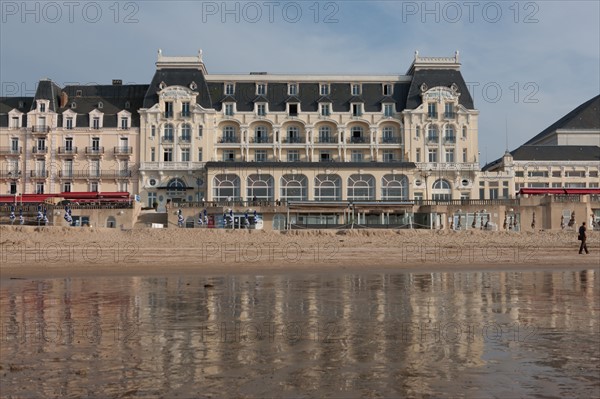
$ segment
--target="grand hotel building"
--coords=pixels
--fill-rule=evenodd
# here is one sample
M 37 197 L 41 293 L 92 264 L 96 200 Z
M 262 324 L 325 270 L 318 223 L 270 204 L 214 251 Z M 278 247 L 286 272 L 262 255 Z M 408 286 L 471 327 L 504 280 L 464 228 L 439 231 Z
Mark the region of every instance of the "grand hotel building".
M 229 200 L 350 202 L 355 201 L 375 201 L 398 202 L 422 199 L 449 199 L 512 198 L 524 182 L 514 183 L 522 171 L 514 169 L 511 153 L 481 173 L 478 156 L 478 113 L 461 73 L 458 52 L 452 57 L 424 57 L 417 54 L 405 75 L 281 75 L 259 72 L 242 75 L 208 74 L 201 53 L 192 57 L 167 57 L 159 50 L 155 73 L 149 85 L 123 85 L 117 80 L 111 85 L 72 85 L 61 88 L 49 79 L 40 81 L 34 97 L 0 97 L 0 194 L 31 193 L 56 193 L 68 191 L 125 191 L 139 195 L 145 205 L 201 201 L 225 201 Z M 585 149 L 583 178 L 597 181 L 599 162 L 594 161 L 594 145 Z M 568 169 L 560 174 L 562 180 L 571 173 Z M 593 128 L 592 137 L 600 136 Z M 583 182 L 589 188 L 595 183 Z

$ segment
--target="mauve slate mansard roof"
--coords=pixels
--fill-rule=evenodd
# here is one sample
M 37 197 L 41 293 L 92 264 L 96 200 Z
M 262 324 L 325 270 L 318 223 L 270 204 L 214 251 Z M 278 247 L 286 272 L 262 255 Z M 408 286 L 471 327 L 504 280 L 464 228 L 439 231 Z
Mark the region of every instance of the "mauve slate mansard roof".
M 129 102 L 128 111 L 132 113 L 132 127 L 139 127 L 139 109 L 151 107 L 157 103 L 160 84 L 188 87 L 194 82 L 200 94 L 197 98 L 197 103 L 204 108 L 221 111 L 224 100 L 235 101 L 237 112 L 254 112 L 256 102 L 268 101 L 268 112 L 285 112 L 290 98 L 287 81 L 273 81 L 273 75 L 269 75 L 266 94 L 262 98 L 256 94 L 256 85 L 263 82 L 260 74 L 252 81 L 236 81 L 236 76 L 232 74 L 231 81 L 207 81 L 200 69 L 174 68 L 157 69 L 149 85 L 71 85 L 62 89 L 50 80 L 40 81 L 34 98 L 0 98 L 0 126 L 8 126 L 7 112 L 17 107 L 19 101 L 24 101 L 26 106 L 21 109 L 24 113 L 35 106 L 35 99 L 50 99 L 50 110 L 61 114 L 75 103 L 73 111 L 77 113 L 77 126 L 89 126 L 89 112 L 97 108 L 104 113 L 104 127 L 114 127 L 118 125 L 116 114 L 126 108 L 124 103 Z M 430 88 L 440 85 L 447 87 L 456 84 L 461 95 L 459 102 L 468 109 L 473 109 L 473 101 L 460 71 L 449 70 L 419 70 L 413 72 L 412 81 L 393 82 L 393 93 L 389 96 L 383 96 L 382 85 L 388 81 L 361 83 L 362 91 L 360 96 L 352 96 L 351 83 L 357 83 L 361 78 L 357 78 L 351 82 L 333 82 L 329 84 L 330 90 L 328 96 L 320 96 L 320 82 L 298 82 L 298 92 L 293 101 L 298 101 L 300 105 L 300 112 L 318 112 L 320 103 L 326 101 L 331 102 L 332 112 L 350 112 L 352 102 L 362 102 L 364 112 L 382 112 L 383 103 L 393 103 L 397 112 L 407 109 L 414 109 L 421 105 L 421 84 L 425 83 Z M 224 86 L 226 82 L 235 82 L 235 92 L 233 96 L 224 95 Z M 65 107 L 60 108 L 61 92 L 67 93 L 68 99 Z M 102 110 L 97 106 L 100 102 L 104 103 Z M 59 125 L 62 125 L 62 115 L 59 115 Z

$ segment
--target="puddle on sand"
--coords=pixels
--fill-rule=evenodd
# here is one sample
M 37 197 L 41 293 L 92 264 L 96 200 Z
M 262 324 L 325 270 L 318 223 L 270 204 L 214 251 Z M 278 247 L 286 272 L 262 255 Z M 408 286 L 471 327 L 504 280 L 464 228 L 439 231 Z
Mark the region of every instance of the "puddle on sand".
M 0 368 L 2 397 L 329 397 L 430 396 L 443 397 L 600 397 L 600 291 L 598 271 L 486 272 L 412 274 L 325 274 L 209 277 L 189 276 L 30 280 L 3 280 L 0 289 L 0 319 L 1 325 Z

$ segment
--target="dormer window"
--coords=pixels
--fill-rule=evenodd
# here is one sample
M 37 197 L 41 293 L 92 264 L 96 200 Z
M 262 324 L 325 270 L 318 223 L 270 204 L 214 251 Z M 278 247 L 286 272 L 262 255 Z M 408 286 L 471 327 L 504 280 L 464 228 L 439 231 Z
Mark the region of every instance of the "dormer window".
M 331 110 L 331 105 L 329 104 L 320 104 L 320 115 L 325 117 L 330 116 Z
M 224 106 L 224 114 L 227 116 L 233 116 L 234 114 L 234 104 L 232 103 L 226 103 Z
M 351 107 L 352 115 L 352 116 L 357 117 L 361 116 L 362 114 L 362 104 L 358 103 L 353 103 Z
M 353 84 L 352 87 L 352 95 L 355 96 L 359 96 L 361 93 L 361 88 L 360 84 Z
M 390 84 L 384 84 L 383 87 L 383 95 L 386 96 L 391 96 L 393 93 L 393 86 Z
M 230 83 L 226 83 L 228 84 L 225 84 L 225 94 L 228 95 L 234 95 L 235 91 L 235 87 L 234 84 Z
M 197 89 L 197 85 L 195 81 L 192 81 L 190 85 L 189 86 L 191 90 L 195 90 Z
M 24 103 L 23 101 L 19 101 L 18 105 L 18 109 L 19 107 L 20 109 L 24 107 Z
M 22 116 L 23 114 L 19 111 L 15 109 L 14 109 L 8 113 L 9 119 L 9 128 L 12 129 L 17 129 L 21 128 L 22 122 Z
M 320 87 L 320 94 L 321 96 L 325 96 L 330 94 L 330 88 L 329 84 L 321 84 Z
M 130 109 L 130 103 L 131 102 L 127 101 L 125 103 L 125 109 Z
M 42 112 L 46 112 L 46 104 L 44 103 L 39 103 L 39 111 Z
M 71 109 L 75 109 L 77 106 L 76 102 L 72 102 L 70 106 Z
M 124 130 L 130 129 L 129 128 L 129 119 L 126 117 L 121 117 L 120 120 L 120 128 Z
M 12 118 L 11 116 L 10 128 L 15 129 L 19 128 L 20 127 L 20 123 L 19 122 L 20 118 L 17 116 L 13 116 Z
M 131 115 L 128 111 L 122 110 L 124 111 L 120 111 L 117 115 L 118 121 L 118 125 L 119 129 L 124 130 L 128 130 L 131 126 Z
M 90 122 L 89 127 L 89 128 L 95 130 L 104 128 L 103 127 L 103 116 L 102 112 L 101 112 L 96 109 L 89 113 Z
M 288 106 L 288 110 L 289 116 L 298 116 L 299 110 L 299 105 L 296 103 L 289 103 Z
M 103 102 L 99 102 L 98 104 L 98 108 L 101 109 L 103 108 Z
M 266 116 L 267 111 L 267 107 L 266 103 L 257 103 L 256 106 L 256 112 L 258 116 Z
M 257 84 L 257 90 L 256 94 L 259 95 L 266 95 L 266 84 L 262 83 L 258 83 L 260 84 Z
M 76 97 L 81 97 L 82 95 L 82 90 L 76 90 Z
M 92 124 L 92 128 L 95 129 L 100 129 L 100 118 L 98 117 L 93 117 Z
M 294 83 L 290 84 L 289 83 L 288 89 L 288 93 L 290 96 L 294 96 L 298 94 L 298 85 Z
M 394 114 L 394 105 L 392 104 L 383 104 L 383 112 L 385 117 L 392 117 Z
M 66 117 L 65 120 L 65 128 L 68 130 L 72 130 L 74 126 L 74 118 L 72 117 Z

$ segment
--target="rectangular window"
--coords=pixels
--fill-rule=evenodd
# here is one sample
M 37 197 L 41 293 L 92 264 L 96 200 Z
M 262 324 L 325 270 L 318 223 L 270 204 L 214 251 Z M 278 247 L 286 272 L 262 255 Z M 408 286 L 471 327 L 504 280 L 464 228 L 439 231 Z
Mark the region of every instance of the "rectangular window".
M 165 149 L 164 148 L 163 157 L 163 161 L 166 162 L 172 162 L 173 160 L 173 149 L 169 148 Z
M 232 104 L 225 104 L 225 115 L 230 116 L 232 116 L 234 113 L 234 105 Z
M 353 84 L 352 87 L 352 95 L 355 96 L 359 96 L 361 94 L 360 91 L 360 85 L 358 84 Z
M 509 198 L 509 189 L 507 188 L 503 188 L 503 198 Z
M 330 104 L 321 104 L 321 115 L 324 116 L 329 116 L 330 114 Z
M 416 149 L 416 162 L 421 162 L 421 151 L 420 149 Z
M 226 150 L 224 151 L 223 152 L 223 160 L 226 161 L 235 161 L 235 151 L 233 150 Z
M 352 116 L 361 116 L 362 114 L 362 104 L 352 104 Z
M 520 177 L 520 178 L 524 177 L 524 172 L 522 171 L 516 171 L 515 173 L 515 177 Z
M 36 194 L 44 194 L 44 183 L 39 182 L 37 183 L 36 184 Z
M 183 102 L 182 105 L 182 117 L 189 117 L 190 115 L 190 103 L 188 102 Z
M 90 192 L 98 192 L 99 190 L 99 186 L 98 182 L 91 182 L 90 185 Z
M 298 88 L 297 84 L 290 84 L 289 87 L 289 95 L 297 95 L 298 93 Z
M 44 112 L 46 111 L 46 107 L 45 103 L 40 103 L 40 112 Z
M 11 150 L 10 148 L 11 153 L 15 154 L 19 153 L 19 139 L 17 138 L 12 138 L 11 141 Z
M 296 150 L 291 150 L 289 151 L 288 152 L 288 162 L 296 162 L 300 160 L 300 151 Z
M 428 162 L 433 162 L 433 163 L 437 162 L 437 149 L 429 149 L 428 154 Z
M 10 182 L 10 184 L 9 193 L 13 195 L 16 194 L 17 194 L 17 183 L 15 182 Z
M 71 182 L 66 182 L 64 183 L 63 184 L 63 192 L 71 192 Z
M 392 94 L 392 90 L 393 86 L 390 84 L 384 84 L 383 87 L 383 95 L 386 96 L 391 96 Z
M 327 84 L 321 84 L 320 87 L 320 92 L 321 96 L 324 96 L 329 95 L 330 91 L 329 85 Z
M 266 84 L 257 84 L 257 95 L 266 95 Z
M 393 116 L 394 112 L 394 106 L 391 104 L 385 104 L 384 107 L 384 115 L 385 117 L 389 117 Z
M 227 83 L 225 87 L 225 94 L 228 95 L 234 95 L 234 85 L 230 83 Z
M 436 118 L 437 116 L 437 108 L 436 103 L 428 103 L 428 117 L 432 118 Z
M 68 130 L 72 130 L 73 128 L 73 117 L 69 117 L 67 118 L 66 119 L 66 129 Z
M 393 151 L 389 150 L 384 150 L 382 154 L 383 156 L 383 161 L 386 162 L 390 162 L 394 161 L 394 155 Z
M 462 152 L 462 159 L 463 157 L 462 161 L 463 163 L 467 163 L 467 149 L 463 149 Z
M 289 104 L 289 115 L 292 116 L 298 116 L 298 104 Z
M 202 148 L 199 148 L 198 151 L 198 162 L 202 162 L 203 160 L 203 152 Z
M 362 152 L 357 150 L 353 150 L 351 154 L 351 161 L 354 162 L 362 162 L 363 160 L 363 154 Z
M 548 176 L 548 172 L 546 171 L 529 171 L 528 173 L 528 177 L 538 177 L 547 178 Z
M 585 171 L 566 171 L 565 174 L 566 177 L 585 177 Z
M 184 148 L 182 149 L 181 150 L 181 161 L 184 162 L 190 162 L 190 149 L 188 148 Z
M 155 137 L 156 135 L 156 126 L 152 125 L 151 130 L 151 137 Z
M 446 103 L 445 106 L 444 117 L 447 118 L 453 118 L 454 116 L 454 111 L 453 104 L 451 103 Z
M 598 171 L 590 171 L 589 173 L 589 177 L 593 178 L 597 178 L 598 176 Z
M 170 118 L 173 117 L 173 103 L 171 102 L 165 102 L 165 116 L 166 118 Z
M 121 129 L 123 129 L 125 130 L 129 128 L 128 123 L 128 118 L 124 117 L 122 117 L 121 120 Z
M 257 115 L 261 116 L 265 116 L 266 114 L 266 104 L 257 104 Z
M 93 129 L 100 129 L 100 118 L 98 117 L 94 117 L 93 120 Z
M 552 177 L 555 178 L 560 178 L 561 176 L 561 171 L 553 171 L 552 173 Z
M 480 188 L 479 191 L 479 199 L 486 199 L 485 196 L 485 190 L 484 188 Z
M 447 149 L 445 153 L 446 159 L 445 157 L 445 162 L 452 163 L 454 162 L 454 150 L 452 149 Z
M 100 138 L 98 137 L 93 137 L 92 140 L 92 150 L 96 152 L 100 150 Z
M 11 123 L 10 127 L 13 128 L 19 128 L 19 117 L 12 117 L 11 119 Z
M 331 161 L 331 155 L 329 151 L 321 151 L 320 154 L 320 161 L 327 162 L 327 161 Z
M 198 135 L 200 139 L 203 135 L 203 127 L 201 124 L 198 128 Z
M 490 198 L 488 199 L 498 199 L 498 188 L 490 188 L 489 190 Z
M 267 161 L 267 151 L 265 150 L 255 150 L 255 161 L 258 162 L 263 162 Z
M 421 192 L 415 192 L 414 195 L 414 200 L 417 201 L 423 201 L 423 193 Z
M 151 157 L 151 162 L 155 162 L 156 159 L 155 154 L 155 149 L 153 146 L 151 149 L 150 159 Z
M 73 138 L 65 138 L 65 152 L 72 152 L 73 150 Z

